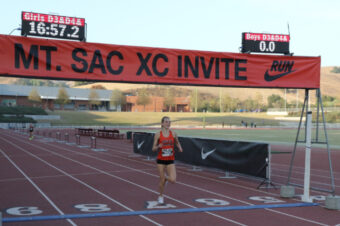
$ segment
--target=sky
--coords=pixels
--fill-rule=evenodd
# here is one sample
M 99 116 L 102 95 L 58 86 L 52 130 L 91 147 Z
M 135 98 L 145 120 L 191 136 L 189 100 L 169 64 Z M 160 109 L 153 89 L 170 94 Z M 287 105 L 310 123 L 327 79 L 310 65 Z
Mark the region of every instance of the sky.
M 85 18 L 87 25 L 87 42 L 153 47 L 158 47 L 193 50 L 200 50 L 238 53 L 241 46 L 243 32 L 282 34 L 288 34 L 288 23 L 291 37 L 290 50 L 295 56 L 321 56 L 321 66 L 340 66 L 340 0 L 286 0 L 282 1 L 270 0 L 236 0 L 232 1 L 226 0 L 98 0 L 94 1 L 76 0 L 58 0 L 54 1 L 32 0 L 11 0 L 1 5 L 0 20 L 0 34 L 20 35 L 20 31 L 12 30 L 21 26 L 21 12 L 24 11 L 65 16 Z

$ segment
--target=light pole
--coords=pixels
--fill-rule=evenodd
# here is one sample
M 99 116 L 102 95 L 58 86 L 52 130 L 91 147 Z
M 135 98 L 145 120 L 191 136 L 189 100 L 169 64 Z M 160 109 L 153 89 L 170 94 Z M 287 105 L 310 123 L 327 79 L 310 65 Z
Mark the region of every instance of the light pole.
M 14 31 L 19 30 L 20 32 L 21 28 L 19 26 L 18 28 L 14 28 L 9 34 L 10 36 Z

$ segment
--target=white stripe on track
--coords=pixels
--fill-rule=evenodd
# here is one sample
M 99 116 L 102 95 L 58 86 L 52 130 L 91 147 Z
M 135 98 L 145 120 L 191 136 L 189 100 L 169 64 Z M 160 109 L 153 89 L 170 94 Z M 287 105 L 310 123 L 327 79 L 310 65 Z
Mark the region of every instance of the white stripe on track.
M 82 181 L 76 178 L 64 171 L 56 167 L 49 163 L 37 156 L 25 150 L 19 146 L 15 144 L 12 143 L 11 145 L 13 145 L 17 147 L 19 149 L 33 157 L 48 165 L 56 170 L 69 177 L 83 185 L 99 194 L 110 200 L 120 206 L 130 211 L 134 211 L 134 210 L 126 206 L 98 190 Z M 154 221 L 149 218 L 142 215 L 139 216 L 150 222 L 156 225 L 160 226 L 162 225 Z M 52 151 L 51 153 L 53 154 Z
M 55 144 L 47 143 L 49 144 L 44 144 L 50 146 L 72 153 L 76 153 L 105 162 L 122 167 L 126 168 L 145 174 L 155 177 L 159 177 L 156 175 L 142 171 L 134 169 L 130 167 L 125 166 L 118 163 L 115 163 L 99 158 L 83 153 L 76 152 L 69 149 L 66 149 L 62 147 L 54 145 Z M 62 155 L 53 152 L 39 146 L 37 146 L 33 144 L 30 145 L 35 146 L 38 148 L 43 149 L 50 153 L 57 155 L 63 158 L 70 159 L 68 160 L 76 162 L 79 164 L 84 165 L 98 171 L 102 172 L 102 173 L 113 177 L 135 185 L 136 186 L 143 188 L 150 191 L 154 193 L 159 193 L 150 189 L 135 183 L 116 176 L 114 175 L 109 174 L 106 172 L 95 168 L 86 164 L 67 158 Z M 254 205 L 253 204 L 227 196 L 204 189 L 191 185 L 180 182 L 176 182 L 185 186 L 193 188 L 197 190 L 203 191 L 209 193 L 222 197 L 236 201 L 250 205 Z M 269 209 L 266 209 L 266 210 L 280 214 L 311 223 L 317 224 L 320 225 L 325 225 L 325 224 L 311 220 L 300 217 L 282 212 Z M 191 205 L 183 203 L 180 201 L 173 198 L 169 196 L 166 196 L 167 198 L 181 203 L 185 205 L 191 206 Z M 236 185 L 229 183 L 225 182 L 223 183 L 229 184 L 234 186 Z M 191 174 L 195 177 L 197 175 Z M 243 187 L 247 189 L 247 188 L 243 186 L 240 186 Z M 208 179 L 210 178 L 206 178 L 204 179 Z M 195 208 L 197 207 L 193 207 L 191 208 Z M 238 184 L 237 186 L 240 187 Z M 252 190 L 254 189 L 249 189 Z
M 14 167 L 27 179 L 40 194 L 44 197 L 57 212 L 62 215 L 65 215 L 56 205 L 35 183 L 27 176 L 25 172 L 18 167 L 15 162 L 10 159 L 7 154 L 0 149 L 0 151 Z M 70 224 L 76 226 L 76 224 L 70 219 L 66 219 Z
M 252 205 L 254 204 L 241 200 L 237 199 L 217 193 L 209 191 L 205 189 L 202 189 L 198 187 L 190 185 L 180 182 L 175 182 L 184 186 L 190 187 L 194 189 L 209 193 L 225 198 L 240 202 L 248 205 Z M 155 177 L 159 177 L 156 175 L 138 170 L 122 165 L 118 163 L 114 163 L 94 156 L 83 153 L 80 153 L 81 155 L 90 157 L 91 158 L 99 160 L 107 163 L 126 168 Z M 320 225 L 327 225 L 322 223 L 304 218 L 297 216 L 289 214 L 275 210 L 270 209 L 266 209 L 266 210 L 287 216 L 304 221 Z M 241 187 L 248 190 L 251 190 L 259 192 L 267 193 L 269 192 L 260 191 L 256 189 L 252 189 L 241 185 L 237 185 L 223 181 L 223 183 L 238 187 Z M 188 174 L 197 177 L 214 181 L 220 182 L 222 182 L 211 178 L 207 178 L 190 173 L 185 173 L 183 174 Z M 74 152 L 59 146 L 57 146 L 53 144 L 47 144 L 50 146 L 64 150 L 68 152 Z M 106 153 L 105 153 L 101 153 L 99 154 L 110 155 Z M 277 195 L 275 194 L 275 196 L 279 196 Z M 125 157 L 120 157 L 123 158 Z
M 198 190 L 219 196 L 225 198 L 243 203 L 248 205 L 252 205 L 254 204 L 241 200 L 237 199 L 217 193 L 200 188 L 196 186 L 194 186 L 180 182 L 176 182 L 176 183 Z M 149 175 L 154 177 L 158 177 L 158 175 L 156 175 L 142 171 L 125 166 L 118 163 L 114 163 L 110 161 L 105 160 L 83 153 L 78 153 L 81 155 L 85 156 L 102 161 L 107 163 L 126 168 L 133 170 L 137 172 Z M 304 221 L 320 225 L 327 225 L 322 223 L 307 219 L 293 215 L 278 211 L 275 211 L 271 209 L 265 209 L 267 210 L 279 214 L 287 216 Z M 151 191 L 155 193 L 155 192 L 150 189 L 146 188 L 143 186 L 136 184 L 133 182 L 126 180 L 122 178 L 118 177 L 119 180 L 119 178 L 124 181 L 146 189 Z M 62 147 L 51 144 L 47 144 L 50 146 L 61 149 L 68 152 L 75 153 L 75 151 L 70 151 L 69 149 L 65 149 Z M 91 166 L 87 166 L 95 170 L 98 170 L 102 172 L 107 175 L 117 178 L 117 176 L 112 175 Z M 164 196 L 170 199 L 179 202 L 185 205 L 184 203 L 180 201 L 169 196 Z M 60 155 L 61 157 L 65 158 L 64 156 Z M 54 152 L 49 151 L 48 152 L 52 153 Z M 195 177 L 196 175 L 191 174 Z M 70 159 L 72 161 L 76 161 L 74 160 Z M 229 184 L 233 185 L 234 184 L 229 183 Z M 244 188 L 249 189 L 249 188 L 244 187 Z
M 138 187 L 156 194 L 158 194 L 158 191 L 153 190 L 120 177 L 111 174 L 86 164 L 70 158 L 64 156 L 58 153 L 53 152 L 44 148 L 40 146 L 35 145 L 32 143 L 26 143 L 31 145 L 50 153 L 56 155 L 60 157 L 79 164 L 89 168 L 97 171 L 101 173 L 126 182 Z M 61 172 L 73 178 L 78 181 L 78 179 L 73 177 L 60 169 L 41 159 L 30 153 L 25 151 L 21 148 L 15 144 L 11 144 L 16 146 L 20 149 L 29 154 L 40 160 Z M 246 226 L 246 225 L 241 223 L 224 217 L 214 213 L 208 212 L 204 212 L 206 213 L 232 223 L 239 225 Z M 198 208 L 196 207 L 191 205 L 183 202 L 179 200 L 173 198 L 169 196 L 164 196 L 167 198 L 192 208 Z M 142 172 L 148 174 L 148 173 L 134 169 L 129 167 L 124 167 L 135 171 Z M 85 186 L 90 186 L 85 183 L 85 182 L 81 182 L 79 179 L 79 182 L 83 184 L 84 183 Z M 111 200 L 112 199 L 108 196 L 102 193 L 105 197 Z M 66 150 L 72 153 L 74 151 L 69 151 L 67 148 Z M 54 146 L 55 145 L 47 144 L 46 145 Z M 125 166 L 121 165 L 119 166 L 123 167 Z M 89 156 L 87 157 L 91 157 L 93 156 Z M 87 156 L 86 153 L 85 156 Z M 56 147 L 59 148 L 61 147 Z

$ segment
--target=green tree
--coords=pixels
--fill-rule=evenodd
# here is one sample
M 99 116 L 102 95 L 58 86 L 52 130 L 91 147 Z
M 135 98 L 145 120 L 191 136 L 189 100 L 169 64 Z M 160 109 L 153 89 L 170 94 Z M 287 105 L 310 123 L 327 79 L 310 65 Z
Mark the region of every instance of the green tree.
M 62 105 L 62 106 L 69 103 L 70 101 L 69 96 L 65 88 L 61 87 L 63 88 L 61 88 L 58 90 L 58 94 L 57 98 L 55 102 L 58 104 Z
M 331 72 L 336 73 L 340 73 L 340 67 L 334 67 L 331 71 Z
M 250 111 L 254 110 L 256 105 L 254 100 L 250 98 L 247 98 L 243 103 L 244 110 L 245 109 L 247 110 Z
M 253 104 L 255 104 L 255 108 L 258 109 L 262 109 L 264 108 L 263 95 L 261 93 L 257 92 L 255 96 L 255 101 L 254 99 L 255 103 Z
M 29 94 L 28 99 L 31 103 L 32 101 L 34 108 L 36 105 L 37 104 L 41 103 L 41 101 L 42 101 L 40 96 L 36 88 L 33 88 Z
M 231 112 L 235 111 L 239 108 L 241 107 L 241 102 L 238 98 L 234 98 L 230 97 L 227 93 L 223 98 L 223 103 L 224 107 L 222 108 L 224 108 L 226 112 Z
M 196 112 L 198 111 L 198 105 L 199 93 L 197 88 L 194 88 L 196 89 L 192 91 L 190 97 L 190 108 L 195 110 L 193 111 Z
M 164 99 L 164 104 L 169 110 L 170 113 L 171 109 L 175 104 L 175 95 L 172 89 L 171 88 L 167 88 L 166 93 Z
M 137 99 L 137 103 L 138 105 L 142 105 L 144 106 L 144 110 L 145 112 L 145 107 L 146 105 L 151 103 L 151 99 L 148 95 L 147 90 L 143 88 L 144 89 L 142 89 L 138 91 Z
M 91 89 L 89 95 L 89 102 L 91 106 L 91 109 L 93 109 L 97 107 L 101 103 L 99 99 L 100 99 L 99 96 L 99 95 L 95 89 Z
M 271 108 L 280 108 L 284 106 L 284 100 L 281 96 L 274 94 L 272 94 L 272 95 L 268 97 L 268 107 Z
M 114 89 L 112 92 L 110 100 L 110 104 L 116 107 L 117 110 L 118 106 L 121 106 L 126 104 L 126 98 L 124 94 L 122 93 L 123 92 L 117 89 Z
M 214 98 L 210 100 L 208 100 L 209 105 L 208 108 L 209 113 L 210 112 L 220 112 L 220 103 L 218 98 Z

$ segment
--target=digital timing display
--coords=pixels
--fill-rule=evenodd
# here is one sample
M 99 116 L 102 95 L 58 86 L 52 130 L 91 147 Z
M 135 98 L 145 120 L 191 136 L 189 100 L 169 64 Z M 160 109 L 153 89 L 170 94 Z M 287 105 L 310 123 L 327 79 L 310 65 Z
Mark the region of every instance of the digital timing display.
M 289 35 L 279 34 L 274 34 L 254 33 L 253 33 L 246 32 L 242 33 L 242 48 L 241 52 L 244 53 L 250 52 L 271 53 L 277 53 L 288 54 L 290 53 L 289 48 L 290 37 Z
M 53 38 L 64 39 L 69 39 L 73 40 L 86 41 L 85 32 L 85 19 L 83 18 L 70 17 L 64 16 L 44 14 L 29 12 L 22 12 L 22 19 L 21 36 L 37 36 Z

